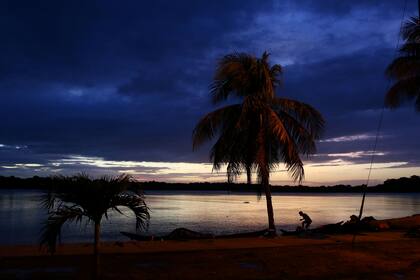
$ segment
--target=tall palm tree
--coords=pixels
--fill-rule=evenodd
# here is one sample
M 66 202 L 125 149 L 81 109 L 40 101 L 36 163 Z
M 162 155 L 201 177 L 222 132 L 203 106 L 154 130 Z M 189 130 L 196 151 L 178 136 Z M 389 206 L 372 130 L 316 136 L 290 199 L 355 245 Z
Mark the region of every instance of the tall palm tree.
M 149 219 L 149 210 L 144 200 L 143 195 L 134 189 L 130 190 L 130 186 L 132 181 L 130 176 L 126 175 L 122 175 L 117 177 L 104 177 L 97 179 L 91 179 L 87 175 L 80 175 L 68 177 L 61 176 L 53 178 L 54 189 L 45 194 L 42 201 L 44 207 L 48 209 L 48 218 L 42 230 L 41 241 L 41 245 L 46 245 L 49 251 L 54 254 L 57 240 L 60 236 L 62 226 L 67 222 L 73 222 L 81 224 L 83 219 L 88 223 L 94 223 L 94 245 L 95 267 L 95 274 L 98 275 L 99 267 L 100 229 L 102 218 L 108 219 L 108 213 L 113 210 L 121 214 L 123 214 L 119 207 L 126 207 L 132 211 L 136 218 L 136 229 L 147 228 Z
M 276 234 L 269 181 L 270 172 L 282 161 L 294 180 L 301 181 L 304 177 L 303 163 L 299 155 L 310 155 L 316 151 L 315 140 L 318 139 L 323 128 L 324 121 L 320 113 L 308 104 L 289 99 L 276 97 L 275 88 L 281 84 L 282 67 L 278 65 L 270 66 L 268 60 L 269 54 L 265 51 L 260 59 L 244 53 L 236 53 L 227 55 L 219 62 L 211 89 L 211 93 L 215 104 L 225 101 L 230 97 L 242 98 L 242 103 L 224 106 L 204 116 L 198 123 L 193 132 L 193 148 L 195 149 L 206 141 L 219 136 L 212 148 L 210 154 L 214 169 L 219 170 L 223 164 L 227 164 L 227 172 L 229 180 L 233 180 L 245 170 L 255 169 L 266 196 L 269 230 L 274 235 Z
M 404 43 L 399 50 L 400 54 L 388 67 L 386 73 L 391 79 L 396 81 L 386 94 L 385 103 L 387 107 L 394 108 L 399 106 L 404 100 L 415 100 L 415 107 L 417 111 L 420 111 L 420 17 L 413 17 L 408 21 L 406 22 L 401 32 L 402 38 L 404 39 Z

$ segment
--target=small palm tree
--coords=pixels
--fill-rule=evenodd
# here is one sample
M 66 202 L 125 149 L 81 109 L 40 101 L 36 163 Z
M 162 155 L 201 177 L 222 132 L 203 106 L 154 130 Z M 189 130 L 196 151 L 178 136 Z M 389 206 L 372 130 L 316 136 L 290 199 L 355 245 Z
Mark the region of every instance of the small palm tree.
M 49 251 L 54 254 L 57 240 L 60 236 L 62 226 L 67 222 L 75 222 L 79 224 L 84 220 L 88 223 L 92 222 L 94 225 L 94 242 L 95 272 L 98 276 L 99 268 L 100 227 L 103 216 L 108 220 L 108 212 L 114 210 L 122 215 L 123 213 L 119 207 L 127 207 L 135 214 L 136 220 L 136 229 L 147 228 L 149 219 L 149 210 L 145 202 L 142 194 L 134 190 L 130 190 L 130 186 L 132 182 L 131 177 L 127 175 L 122 175 L 114 178 L 110 177 L 104 177 L 97 179 L 91 179 L 87 175 L 82 175 L 67 177 L 61 176 L 53 178 L 54 189 L 47 193 L 43 198 L 42 203 L 48 210 L 49 216 L 42 230 L 41 241 L 41 245 L 46 245 Z
M 270 66 L 268 60 L 269 54 L 265 52 L 260 59 L 244 53 L 231 54 L 224 57 L 219 63 L 211 90 L 214 104 L 221 103 L 231 96 L 242 99 L 242 103 L 225 106 L 204 116 L 198 123 L 193 132 L 193 149 L 218 135 L 220 135 L 211 150 L 210 154 L 214 169 L 218 170 L 226 163 L 229 182 L 233 180 L 246 170 L 249 183 L 252 168 L 257 171 L 258 177 L 266 196 L 269 227 L 270 233 L 275 234 L 274 216 L 269 183 L 269 174 L 280 162 L 284 162 L 287 169 L 295 180 L 301 181 L 304 176 L 303 163 L 299 155 L 309 155 L 315 152 L 315 140 L 318 139 L 323 128 L 324 121 L 320 113 L 308 104 L 289 99 L 276 97 L 275 88 L 280 85 L 282 69 L 280 65 Z
M 394 60 L 388 67 L 386 72 L 387 76 L 396 81 L 394 85 L 389 90 L 386 95 L 385 102 L 388 108 L 395 108 L 401 105 L 402 101 L 415 99 L 415 107 L 417 111 L 420 111 L 420 18 L 416 17 L 412 17 L 408 22 L 406 22 L 401 32 L 404 42 L 399 51 L 401 55 Z

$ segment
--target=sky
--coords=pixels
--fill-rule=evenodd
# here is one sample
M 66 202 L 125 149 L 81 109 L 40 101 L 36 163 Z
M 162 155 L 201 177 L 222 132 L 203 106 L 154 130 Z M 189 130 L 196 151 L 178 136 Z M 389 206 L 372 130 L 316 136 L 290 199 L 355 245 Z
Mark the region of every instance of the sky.
M 305 159 L 305 184 L 312 185 L 345 183 L 358 184 L 366 182 L 377 128 L 385 93 L 389 83 L 384 74 L 385 69 L 395 56 L 399 30 L 404 8 L 404 0 L 292 0 L 154 1 L 32 1 L 0 1 L 0 105 L 0 175 L 11 175 L 24 177 L 85 172 L 94 176 L 127 173 L 139 179 L 174 182 L 211 181 L 226 181 L 225 170 L 213 173 L 209 158 L 210 143 L 197 151 L 192 150 L 192 131 L 200 117 L 218 107 L 211 103 L 209 89 L 218 60 L 226 54 L 244 52 L 259 56 L 266 50 L 271 54 L 270 62 L 284 66 L 284 84 L 276 94 L 311 104 L 322 113 L 326 121 L 325 133 L 317 145 L 317 154 Z M 398 109 L 385 111 L 372 172 L 372 184 L 390 178 L 420 174 L 420 150 L 418 145 L 420 116 L 410 103 Z M 272 184 L 293 184 L 282 164 L 271 175 Z M 406 0 L 405 19 L 417 14 L 416 0 Z

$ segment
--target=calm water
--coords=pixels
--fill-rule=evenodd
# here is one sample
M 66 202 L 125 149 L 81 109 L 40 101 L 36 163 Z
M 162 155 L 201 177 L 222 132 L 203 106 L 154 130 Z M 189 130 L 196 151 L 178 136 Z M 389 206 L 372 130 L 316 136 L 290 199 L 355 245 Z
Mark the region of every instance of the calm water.
M 218 234 L 223 234 L 264 229 L 267 225 L 266 206 L 264 196 L 259 201 L 255 194 L 234 194 L 226 192 L 177 192 L 146 192 L 146 200 L 152 212 L 150 226 L 147 234 L 165 234 L 178 227 L 185 227 L 193 230 Z M 346 220 L 352 214 L 357 214 L 360 204 L 361 194 L 299 194 L 289 193 L 273 195 L 275 218 L 278 228 L 287 229 L 294 229 L 299 223 L 298 211 L 302 210 L 311 216 L 314 226 Z M 42 192 L 34 190 L 0 190 L 0 244 L 37 244 L 41 227 L 46 218 L 45 210 L 40 207 L 39 198 Z M 379 219 L 405 216 L 420 213 L 420 194 L 367 194 L 365 215 L 373 216 Z M 118 232 L 122 231 L 135 232 L 135 221 L 132 214 L 128 210 L 124 210 L 125 216 L 111 213 L 109 221 L 103 223 L 102 236 L 103 240 L 127 240 Z M 88 227 L 81 229 L 77 226 L 69 225 L 63 229 L 63 242 L 91 241 L 92 228 Z

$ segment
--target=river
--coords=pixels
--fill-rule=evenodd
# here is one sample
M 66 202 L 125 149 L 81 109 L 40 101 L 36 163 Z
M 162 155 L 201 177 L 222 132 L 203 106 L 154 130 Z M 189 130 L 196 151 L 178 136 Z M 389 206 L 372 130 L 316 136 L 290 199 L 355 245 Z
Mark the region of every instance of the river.
M 142 233 L 157 235 L 166 234 L 178 227 L 184 227 L 192 230 L 217 234 L 226 234 L 265 229 L 267 225 L 266 203 L 263 195 L 259 200 L 256 194 L 247 193 L 212 192 L 198 191 L 194 192 L 156 191 L 145 193 L 146 201 L 151 211 L 151 219 L 148 231 Z M 299 223 L 298 211 L 302 210 L 311 216 L 314 226 L 346 220 L 352 214 L 358 214 L 361 200 L 361 194 L 330 194 L 308 193 L 282 193 L 273 195 L 273 203 L 277 229 L 294 229 Z M 46 219 L 46 211 L 41 207 L 40 202 L 41 190 L 24 190 L 2 189 L 0 193 L 0 244 L 36 244 L 39 239 L 40 231 Z M 400 217 L 420 213 L 420 194 L 367 194 L 365 216 L 373 216 L 378 219 Z M 112 212 L 108 221 L 104 221 L 102 227 L 102 240 L 127 240 L 119 231 L 135 232 L 135 219 L 128 209 L 123 209 L 124 216 Z M 62 242 L 84 242 L 92 240 L 92 226 L 66 225 L 62 231 Z

